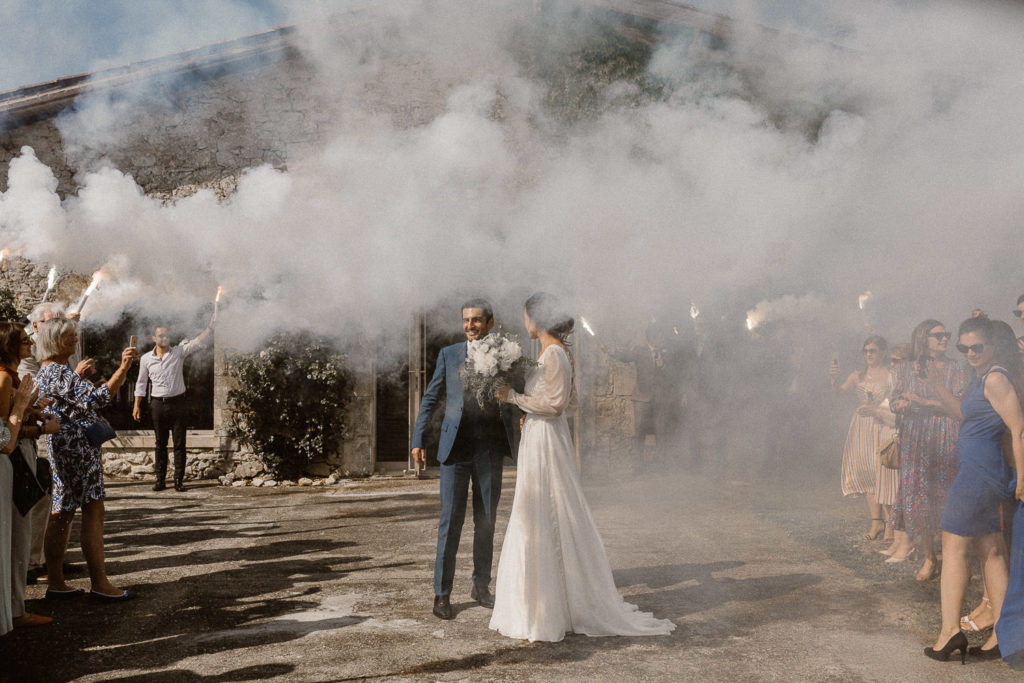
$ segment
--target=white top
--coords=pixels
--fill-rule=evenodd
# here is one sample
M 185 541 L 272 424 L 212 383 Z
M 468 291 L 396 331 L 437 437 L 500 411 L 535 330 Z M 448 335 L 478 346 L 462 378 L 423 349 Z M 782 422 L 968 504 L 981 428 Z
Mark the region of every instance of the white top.
M 572 362 L 565 350 L 557 344 L 551 344 L 539 357 L 539 367 L 534 369 L 527 380 L 526 393 L 520 393 L 510 389 L 507 400 L 527 413 L 544 417 L 559 417 L 567 410 L 571 412 L 575 409 L 577 401 L 573 378 Z
M 172 347 L 168 351 L 162 358 L 157 356 L 154 349 L 143 354 L 140 358 L 140 372 L 135 388 L 135 396 L 146 396 L 147 381 L 152 381 L 152 390 L 150 395 L 155 398 L 170 398 L 184 394 L 186 390 L 183 374 L 183 364 L 185 358 L 199 348 L 200 344 L 195 338 L 184 344 Z

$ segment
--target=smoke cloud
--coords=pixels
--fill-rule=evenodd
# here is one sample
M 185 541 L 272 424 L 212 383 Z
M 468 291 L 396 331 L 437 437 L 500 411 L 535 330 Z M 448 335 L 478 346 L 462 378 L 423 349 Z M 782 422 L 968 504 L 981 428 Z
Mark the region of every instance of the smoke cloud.
M 858 348 L 864 325 L 857 297 L 870 288 L 875 327 L 899 341 L 923 317 L 936 316 L 953 325 L 975 307 L 1000 312 L 1023 285 L 1012 247 L 1020 230 L 1024 89 L 1019 77 L 1024 9 L 999 3 L 858 6 L 856 16 L 842 3 L 819 4 L 807 24 L 768 5 L 767 18 L 786 30 L 780 34 L 743 24 L 725 51 L 686 32 L 668 33 L 654 46 L 643 74 L 654 95 L 634 80 L 600 85 L 582 114 L 556 107 L 559 86 L 542 74 L 604 28 L 587 13 L 558 12 L 559 5 L 495 1 L 474 3 L 436 2 L 374 5 L 325 18 L 326 4 L 279 6 L 298 27 L 297 42 L 338 104 L 337 125 L 323 150 L 289 162 L 288 173 L 264 167 L 247 170 L 226 202 L 207 190 L 168 204 L 146 197 L 124 168 L 83 168 L 78 193 L 60 201 L 53 176 L 28 149 L 12 162 L 0 204 L 2 238 L 27 257 L 87 273 L 103 266 L 110 276 L 90 300 L 90 315 L 115 317 L 124 308 L 159 304 L 183 313 L 211 299 L 219 283 L 226 287 L 224 329 L 243 348 L 274 326 L 305 326 L 344 337 L 385 339 L 407 325 L 408 315 L 482 290 L 511 312 L 534 289 L 557 291 L 601 331 L 658 317 L 685 322 L 691 302 L 741 325 L 745 311 L 788 295 L 822 310 L 823 338 Z M 411 89 L 438 99 L 437 112 L 414 125 L 398 124 L 372 98 L 401 98 Z M 109 121 L 84 106 L 88 119 L 61 122 L 69 145 L 117 120 L 117 109 L 105 108 Z M 766 20 L 755 3 L 714 8 L 753 22 Z

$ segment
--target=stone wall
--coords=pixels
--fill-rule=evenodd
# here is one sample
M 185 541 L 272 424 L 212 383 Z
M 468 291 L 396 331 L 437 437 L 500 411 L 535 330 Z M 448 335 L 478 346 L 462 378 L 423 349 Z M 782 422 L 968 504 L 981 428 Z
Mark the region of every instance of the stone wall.
M 285 169 L 324 144 L 341 117 L 342 101 L 317 87 L 316 67 L 290 46 L 284 33 L 260 56 L 226 70 L 179 69 L 176 75 L 141 81 L 113 94 L 87 95 L 61 114 L 10 126 L 0 120 L 0 190 L 7 190 L 7 164 L 25 146 L 31 146 L 40 160 L 54 170 L 62 197 L 76 193 L 76 175 L 102 162 L 130 174 L 149 196 L 170 200 L 210 187 L 222 198 L 231 195 L 242 171 L 264 163 Z M 612 362 L 592 348 L 580 371 L 582 397 L 580 433 L 583 469 L 618 470 L 634 430 L 630 395 L 636 378 L 631 366 Z M 395 125 L 410 126 L 427 122 L 442 109 L 450 87 L 418 64 L 398 59 L 383 64 L 371 87 L 344 96 L 359 98 L 361 110 L 389 114 Z M 188 477 L 223 477 L 226 484 L 260 475 L 263 467 L 222 433 L 229 385 L 222 350 L 215 349 L 214 432 L 190 436 Z M 376 379 L 369 364 L 355 368 L 357 394 L 346 417 L 347 431 L 340 452 L 310 466 L 310 475 L 372 474 L 375 466 L 374 401 Z M 48 266 L 10 258 L 0 265 L 0 286 L 9 286 L 26 309 L 39 300 L 44 290 Z M 107 472 L 137 477 L 148 475 L 152 466 L 152 443 L 143 435 L 126 434 L 123 443 L 106 448 Z M 88 281 L 86 276 L 68 276 L 59 285 L 56 299 L 73 300 Z M 97 104 L 117 110 L 117 129 L 105 128 L 100 117 L 89 116 Z

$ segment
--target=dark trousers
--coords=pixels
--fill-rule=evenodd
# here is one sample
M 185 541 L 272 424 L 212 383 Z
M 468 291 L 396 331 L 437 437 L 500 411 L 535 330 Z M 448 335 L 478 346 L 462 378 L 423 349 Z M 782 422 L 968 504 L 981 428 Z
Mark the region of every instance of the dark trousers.
M 507 450 L 492 446 L 478 446 L 460 458 L 454 451 L 441 467 L 440 487 L 441 509 L 434 577 L 434 590 L 436 595 L 450 595 L 453 584 L 456 557 L 467 507 L 468 491 L 472 491 L 474 529 L 473 548 L 473 584 L 482 588 L 490 586 L 495 520 L 501 493 L 503 458 Z
M 155 430 L 155 465 L 156 481 L 161 484 L 165 483 L 168 461 L 168 435 L 173 437 L 174 464 L 174 479 L 177 484 L 182 484 L 186 462 L 186 438 L 184 416 L 184 394 L 168 399 L 150 398 L 151 415 Z

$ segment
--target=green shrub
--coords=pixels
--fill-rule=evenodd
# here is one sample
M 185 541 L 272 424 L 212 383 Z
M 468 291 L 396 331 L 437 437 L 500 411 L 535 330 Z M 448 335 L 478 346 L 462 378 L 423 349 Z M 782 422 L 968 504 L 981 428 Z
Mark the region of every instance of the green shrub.
M 306 333 L 278 333 L 269 339 L 261 351 L 233 356 L 228 364 L 228 372 L 240 385 L 228 392 L 228 401 L 234 413 L 226 425 L 229 434 L 251 449 L 272 475 L 291 478 L 298 477 L 312 460 L 336 451 L 344 430 L 343 418 L 344 410 L 352 395 L 352 380 L 346 365 L 346 358 L 326 340 Z

